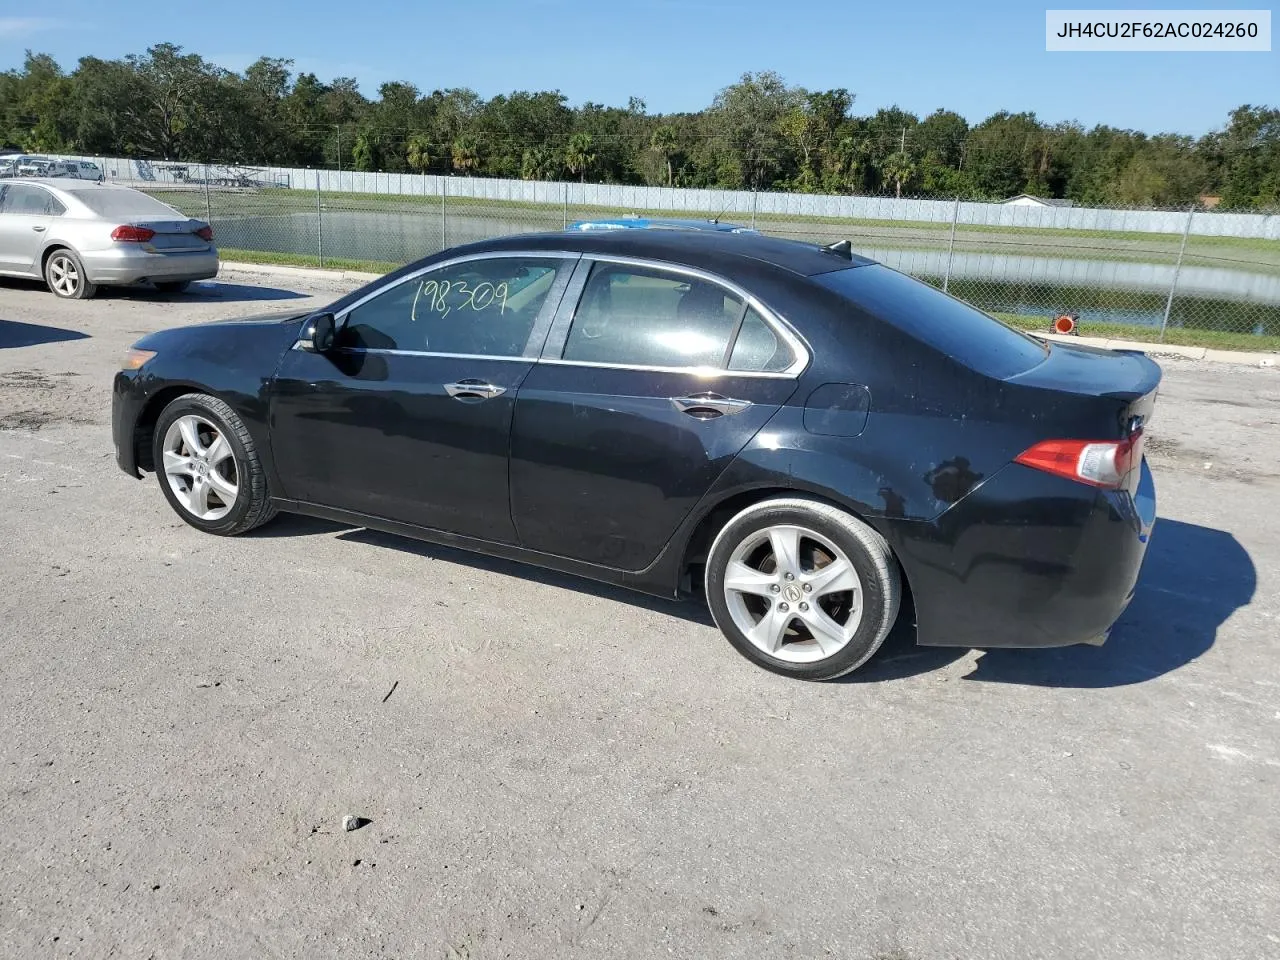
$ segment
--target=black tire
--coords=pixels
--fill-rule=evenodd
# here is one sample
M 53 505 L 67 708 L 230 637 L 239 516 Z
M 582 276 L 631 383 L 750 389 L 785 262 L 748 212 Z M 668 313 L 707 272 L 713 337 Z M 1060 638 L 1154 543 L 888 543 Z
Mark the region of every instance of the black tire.
M 98 288 L 96 284 L 89 282 L 84 266 L 77 254 L 69 248 L 57 248 L 46 257 L 44 268 L 44 278 L 47 285 L 54 295 L 64 299 L 89 299 L 95 296 Z
M 171 401 L 161 413 L 156 424 L 153 441 L 153 460 L 162 491 L 176 513 L 190 525 L 207 533 L 224 536 L 239 535 L 260 526 L 274 517 L 277 511 L 271 501 L 267 477 L 253 438 L 241 419 L 229 405 L 217 397 L 204 394 L 188 394 Z M 180 418 L 192 414 L 211 422 L 226 439 L 231 448 L 235 466 L 238 491 L 230 510 L 226 515 L 215 520 L 205 520 L 195 515 L 182 504 L 172 488 L 164 467 L 164 443 L 169 428 Z
M 775 673 L 804 680 L 830 680 L 849 673 L 865 663 L 883 643 L 898 616 L 902 590 L 899 567 L 886 541 L 874 530 L 846 512 L 824 502 L 803 497 L 780 497 L 758 502 L 737 514 L 720 530 L 712 544 L 706 565 L 705 589 L 712 616 L 722 633 L 745 658 Z M 751 641 L 734 620 L 723 583 L 733 551 L 766 529 L 779 525 L 798 526 L 817 533 L 843 552 L 856 572 L 861 585 L 862 615 L 852 636 L 842 648 L 828 657 L 801 663 L 773 656 Z
M 160 292 L 168 294 L 179 294 L 184 292 L 190 287 L 191 281 L 171 281 L 157 282 L 154 284 L 156 289 Z

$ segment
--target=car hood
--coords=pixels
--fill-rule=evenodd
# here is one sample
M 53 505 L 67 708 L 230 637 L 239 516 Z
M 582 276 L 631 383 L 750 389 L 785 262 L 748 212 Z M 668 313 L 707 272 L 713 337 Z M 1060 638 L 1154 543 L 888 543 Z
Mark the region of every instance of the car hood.
M 300 320 L 304 317 L 310 315 L 313 311 L 280 311 L 243 317 L 208 322 L 195 325 L 196 328 L 222 327 L 236 327 L 249 324 L 265 325 L 285 323 Z
M 138 349 L 154 351 L 167 358 L 182 357 L 201 362 L 239 368 L 248 365 L 262 365 L 273 369 L 276 358 L 295 341 L 303 318 L 310 315 L 310 311 L 292 311 L 258 315 L 166 329 L 147 335 L 133 345 Z

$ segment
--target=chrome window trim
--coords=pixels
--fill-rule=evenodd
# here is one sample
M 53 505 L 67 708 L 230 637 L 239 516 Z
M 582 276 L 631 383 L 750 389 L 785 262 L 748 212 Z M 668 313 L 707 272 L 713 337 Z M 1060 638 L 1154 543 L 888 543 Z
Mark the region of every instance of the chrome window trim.
M 794 379 L 799 377 L 812 361 L 812 355 L 806 343 L 784 318 L 749 291 L 719 275 L 697 268 L 662 260 L 606 254 L 583 253 L 576 269 L 585 272 L 581 283 L 573 285 L 576 296 L 570 310 L 561 310 L 556 318 L 556 325 L 538 362 L 556 365 L 655 372 L 693 374 L 707 378 L 715 376 L 734 376 L 773 379 Z M 737 371 L 722 367 L 678 367 L 566 360 L 562 356 L 570 328 L 576 315 L 591 267 L 600 262 L 662 271 L 690 277 L 714 284 L 730 292 L 759 314 L 769 328 L 787 344 L 796 359 L 783 371 Z M 548 350 L 553 350 L 555 355 L 548 356 Z
M 544 357 L 537 360 L 539 364 L 662 373 L 693 375 L 704 379 L 727 378 L 796 379 L 799 372 L 781 371 L 744 371 L 730 370 L 720 367 L 699 366 L 695 367 L 678 367 L 587 361 L 578 361 Z
M 333 349 L 334 353 L 353 355 L 375 355 L 430 358 L 441 358 L 486 361 L 524 362 L 531 365 L 536 361 L 536 357 L 508 355 L 481 355 L 379 348 L 342 347 Z M 299 341 L 295 341 L 291 349 L 304 350 Z

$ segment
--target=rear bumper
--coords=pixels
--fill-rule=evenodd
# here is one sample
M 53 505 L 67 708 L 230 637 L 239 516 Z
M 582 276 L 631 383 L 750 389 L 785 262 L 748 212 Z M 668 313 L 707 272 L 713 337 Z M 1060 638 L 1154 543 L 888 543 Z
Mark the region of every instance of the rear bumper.
M 145 280 L 172 282 L 208 279 L 216 276 L 219 267 L 217 249 L 212 247 L 205 251 L 169 252 L 149 252 L 141 245 L 127 246 L 121 245 L 110 249 L 81 253 L 80 257 L 91 282 L 105 285 L 134 283 Z
M 1101 642 L 1131 600 L 1156 516 L 1154 485 L 1145 459 L 1136 491 L 1104 491 L 1012 463 L 932 522 L 890 521 L 885 531 L 898 555 L 915 599 L 920 644 L 977 648 L 1048 647 Z

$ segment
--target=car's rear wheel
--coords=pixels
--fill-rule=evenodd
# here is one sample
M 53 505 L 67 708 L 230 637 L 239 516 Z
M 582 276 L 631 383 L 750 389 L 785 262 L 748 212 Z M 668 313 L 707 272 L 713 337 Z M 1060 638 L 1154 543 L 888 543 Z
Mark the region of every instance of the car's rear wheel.
M 250 433 L 233 409 L 221 399 L 203 394 L 188 394 L 174 400 L 160 413 L 154 433 L 153 455 L 157 476 L 166 499 L 184 521 L 205 532 L 228 536 L 241 534 L 270 520 L 277 512 L 271 502 L 265 471 Z
M 97 293 L 97 286 L 89 281 L 83 265 L 78 257 L 73 251 L 64 248 L 53 251 L 46 260 L 44 274 L 47 285 L 56 296 L 67 299 L 90 299 Z
M 159 292 L 169 294 L 175 294 L 184 292 L 190 287 L 190 281 L 166 281 L 154 283 L 156 288 Z
M 706 564 L 705 591 L 716 625 L 745 657 L 773 672 L 808 680 L 830 680 L 855 670 L 875 653 L 894 624 L 902 595 L 898 566 L 886 541 L 875 531 L 847 513 L 821 501 L 790 497 L 766 500 L 746 508 L 724 526 L 713 543 Z

